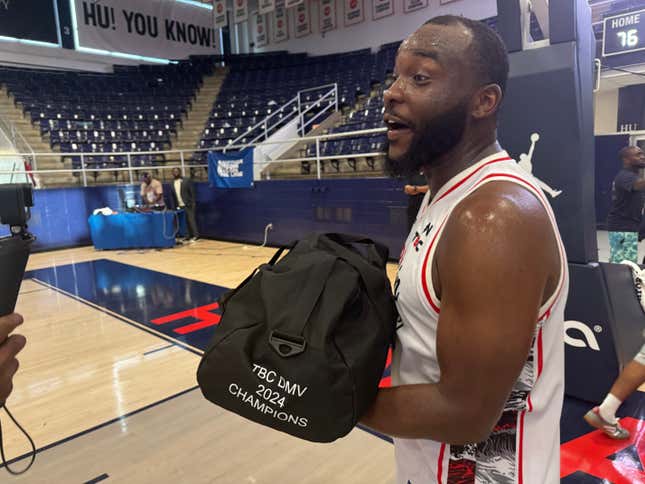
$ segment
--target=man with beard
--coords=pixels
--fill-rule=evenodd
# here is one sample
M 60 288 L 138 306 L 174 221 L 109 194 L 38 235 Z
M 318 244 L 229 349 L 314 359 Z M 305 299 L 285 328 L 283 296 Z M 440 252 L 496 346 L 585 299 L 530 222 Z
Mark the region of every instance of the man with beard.
M 409 174 L 424 170 L 430 189 L 402 253 L 394 293 L 400 316 L 392 366 L 392 388 L 380 389 L 375 402 L 360 421 L 367 426 L 394 437 L 399 484 L 448 483 L 559 483 L 559 423 L 563 399 L 564 359 L 564 311 L 568 290 L 567 260 L 551 207 L 533 178 L 502 150 L 496 140 L 496 119 L 508 78 L 508 57 L 502 40 L 485 24 L 460 17 L 446 16 L 430 20 L 402 44 L 396 58 L 394 83 L 384 94 L 389 164 L 396 173 Z

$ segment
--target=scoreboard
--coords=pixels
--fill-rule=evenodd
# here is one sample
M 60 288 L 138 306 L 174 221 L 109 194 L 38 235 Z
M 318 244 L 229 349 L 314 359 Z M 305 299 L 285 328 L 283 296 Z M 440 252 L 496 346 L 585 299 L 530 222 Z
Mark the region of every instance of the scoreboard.
M 58 45 L 60 43 L 56 0 L 0 0 L 0 36 L 15 39 L 19 39 L 42 42 Z
M 645 50 L 645 10 L 641 10 L 604 18 L 603 57 L 611 56 Z

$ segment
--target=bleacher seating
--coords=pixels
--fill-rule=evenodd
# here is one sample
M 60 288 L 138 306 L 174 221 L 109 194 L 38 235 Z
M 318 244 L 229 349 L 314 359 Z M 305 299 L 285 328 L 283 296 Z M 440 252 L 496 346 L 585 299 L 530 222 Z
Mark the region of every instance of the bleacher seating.
M 160 151 L 171 149 L 171 136 L 176 134 L 182 118 L 189 108 L 197 90 L 202 83 L 203 76 L 212 72 L 214 67 L 212 59 L 197 58 L 163 66 L 115 66 L 114 73 L 106 74 L 28 69 L 0 68 L 0 81 L 34 124 L 39 126 L 41 135 L 48 137 L 52 148 L 69 153 L 83 153 L 86 168 L 127 167 L 127 157 L 123 155 L 90 156 L 91 153 L 104 153 Z M 132 166 L 145 166 L 163 162 L 164 156 L 136 155 L 131 156 Z M 80 168 L 81 156 L 71 156 L 73 167 Z
M 320 86 L 337 83 L 339 107 L 352 107 L 359 95 L 369 95 L 373 83 L 380 82 L 380 68 L 376 58 L 368 49 L 348 53 L 311 57 L 304 54 L 290 54 L 283 52 L 254 55 L 227 56 L 224 61 L 230 70 L 223 87 L 215 103 L 200 143 L 201 147 L 225 147 L 238 138 L 241 145 L 249 142 L 263 130 L 251 131 L 253 127 L 271 114 L 275 114 L 273 122 L 277 122 L 268 135 L 282 127 L 280 120 L 286 119 L 288 112 L 275 112 L 296 96 L 298 92 Z M 302 100 L 305 104 L 315 103 L 329 88 L 303 93 Z M 305 122 L 317 115 L 317 109 L 306 114 Z M 296 111 L 298 107 L 295 103 L 286 110 Z

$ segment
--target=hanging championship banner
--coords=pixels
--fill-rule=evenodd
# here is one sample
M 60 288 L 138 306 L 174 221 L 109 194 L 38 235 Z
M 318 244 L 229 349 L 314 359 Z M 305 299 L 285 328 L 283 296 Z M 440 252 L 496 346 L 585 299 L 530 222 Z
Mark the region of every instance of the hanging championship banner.
M 409 13 L 420 9 L 425 8 L 428 6 L 428 0 L 404 0 L 404 11 L 405 13 Z
M 394 0 L 373 0 L 372 4 L 373 6 L 373 20 L 375 20 L 390 16 L 394 14 Z
M 222 28 L 228 25 L 227 13 L 226 4 L 226 0 L 213 0 L 213 11 L 215 28 Z
M 287 8 L 291 8 L 303 3 L 303 0 L 285 0 L 285 7 Z
M 265 15 L 257 14 L 255 18 L 255 47 L 262 47 L 268 45 L 268 40 L 267 27 Z
M 344 21 L 345 26 L 349 26 L 354 25 L 360 23 L 364 21 L 363 0 L 344 0 L 345 7 L 344 16 L 345 20 Z
M 336 29 L 336 0 L 320 0 L 319 25 L 319 29 L 321 33 L 324 33 Z
M 310 10 L 309 5 L 309 1 L 307 0 L 297 6 L 295 13 L 296 17 L 295 24 L 295 37 L 299 38 L 310 34 L 311 32 Z
M 275 5 L 275 0 L 259 0 L 258 4 L 259 14 L 263 15 L 271 12 L 275 10 L 276 4 Z
M 239 23 L 244 22 L 248 20 L 248 5 L 247 0 L 234 0 L 234 23 Z
M 287 12 L 284 6 L 276 7 L 273 15 L 274 23 L 273 22 L 274 43 L 282 42 L 289 39 L 288 30 L 288 23 Z

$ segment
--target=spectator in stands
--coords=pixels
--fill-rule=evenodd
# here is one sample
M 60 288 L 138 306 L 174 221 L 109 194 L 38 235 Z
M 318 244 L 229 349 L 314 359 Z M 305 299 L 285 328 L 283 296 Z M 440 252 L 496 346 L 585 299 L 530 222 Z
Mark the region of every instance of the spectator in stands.
M 196 241 L 199 236 L 195 215 L 196 209 L 196 201 L 194 185 L 192 180 L 183 178 L 179 168 L 173 168 L 172 173 L 174 179 L 172 193 L 172 197 L 174 208 L 184 209 L 186 215 L 188 230 L 188 235 L 187 239 L 191 241 Z
M 428 191 L 428 186 L 427 181 L 423 173 L 419 173 L 412 176 L 408 179 L 409 183 L 404 186 L 404 191 L 408 196 L 408 208 L 407 212 L 408 218 L 408 231 L 410 231 L 416 220 L 416 218 L 422 203 L 425 195 Z
M 163 187 L 161 182 L 152 177 L 148 172 L 142 174 L 141 196 L 145 207 L 164 207 L 165 205 L 163 194 Z
M 638 247 L 638 234 L 642 216 L 645 197 L 645 178 L 639 177 L 639 170 L 645 167 L 645 155 L 639 147 L 633 146 L 627 146 L 618 153 L 623 163 L 623 167 L 614 180 L 612 187 L 612 203 L 608 218 L 608 223 L 610 250 L 610 262 L 617 263 L 627 260 L 637 263 Z

